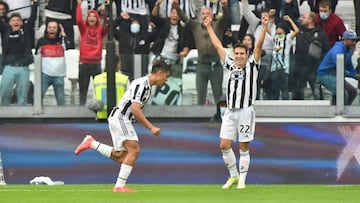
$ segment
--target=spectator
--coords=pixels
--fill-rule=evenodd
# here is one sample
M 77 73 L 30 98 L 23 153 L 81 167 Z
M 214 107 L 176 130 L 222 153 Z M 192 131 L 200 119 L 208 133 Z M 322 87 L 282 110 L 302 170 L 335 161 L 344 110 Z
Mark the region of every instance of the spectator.
M 29 79 L 29 65 L 33 63 L 33 59 L 30 35 L 28 30 L 34 27 L 35 19 L 36 21 L 37 5 L 37 0 L 33 0 L 33 5 L 31 8 L 31 15 L 27 22 L 23 23 L 20 13 L 12 13 L 9 19 L 9 24 L 6 24 L 2 21 L 0 21 L 0 29 L 2 41 L 3 59 L 4 70 L 0 85 L 1 105 L 6 106 L 10 105 L 10 98 L 14 84 L 16 85 L 17 105 L 27 105 L 27 99 Z
M 319 4 L 320 0 L 307 0 L 307 2 L 309 6 L 311 11 L 317 13 L 319 13 Z M 330 0 L 331 5 L 331 9 L 334 14 L 335 12 L 335 10 L 338 3 L 338 0 Z M 300 0 L 300 6 L 304 1 L 306 0 Z M 355 0 L 354 1 L 355 3 Z
M 290 16 L 290 18 L 296 21 L 300 16 L 299 6 L 298 5 L 298 1 L 296 0 L 280 0 L 282 1 L 274 0 L 268 0 L 266 6 L 268 8 L 272 8 L 276 9 L 276 18 L 277 22 L 282 21 L 283 17 L 286 15 Z
M 70 43 L 64 31 L 63 26 L 56 21 L 48 21 L 45 35 L 37 41 L 36 50 L 35 54 L 41 53 L 42 61 L 41 72 L 42 70 L 42 78 L 41 80 L 42 84 L 41 93 L 43 99 L 49 86 L 53 86 L 55 94 L 57 105 L 61 106 L 65 104 L 64 81 L 64 77 L 66 76 L 66 72 L 65 51 L 68 47 Z
M 128 75 L 129 75 L 130 79 L 134 79 L 134 54 L 139 54 L 142 58 L 142 68 L 147 67 L 148 63 L 149 46 L 150 46 L 148 27 L 149 25 L 147 20 L 143 20 L 139 19 L 139 15 L 132 15 L 132 18 L 128 13 L 124 12 L 115 20 L 114 26 L 114 37 L 119 43 L 119 48 L 120 58 L 124 67 L 122 71 Z M 148 70 L 146 69 L 142 69 L 142 74 Z
M 182 68 L 180 64 L 180 58 L 184 57 L 188 54 L 189 50 L 189 46 L 187 41 L 189 38 L 189 32 L 185 32 L 183 27 L 180 25 L 180 21 L 179 17 L 175 8 L 172 9 L 171 13 L 169 18 L 160 18 L 158 15 L 158 7 L 163 0 L 157 0 L 156 4 L 152 12 L 152 16 L 151 21 L 155 24 L 156 28 L 154 32 L 153 36 L 157 36 L 156 37 L 152 46 L 151 50 L 157 58 L 161 58 L 166 61 L 172 64 L 172 72 L 171 76 L 181 78 L 182 72 Z
M 226 99 L 226 95 L 222 95 L 219 99 L 217 103 L 217 106 L 215 115 L 211 118 L 211 122 L 216 122 L 221 123 L 222 121 L 223 116 L 227 107 Z
M 324 31 L 327 35 L 329 40 L 330 40 L 330 45 L 333 46 L 335 42 L 341 40 L 342 35 L 346 29 L 343 20 L 338 16 L 332 12 L 331 8 L 331 4 L 329 0 L 321 0 L 319 3 L 319 13 L 315 15 L 317 15 L 317 23 Z
M 102 49 L 103 48 L 102 39 L 107 33 L 107 23 L 105 15 L 103 25 L 102 27 L 99 16 L 97 12 L 93 10 L 88 11 L 85 23 L 82 18 L 81 1 L 82 0 L 78 0 L 77 8 L 76 13 L 76 21 L 79 28 L 80 34 L 80 48 L 79 71 L 79 81 L 80 101 L 80 105 L 85 105 L 87 99 L 88 85 L 89 87 L 90 77 L 94 78 L 96 74 L 97 75 L 101 73 L 101 69 Z
M 253 34 L 247 33 L 243 38 L 241 43 L 245 45 L 246 47 L 247 45 L 247 49 L 249 53 L 247 54 L 251 55 L 252 54 L 255 47 L 254 48 L 255 44 L 255 38 Z
M 141 68 L 145 68 L 148 64 L 148 58 L 150 42 L 148 40 L 148 36 L 151 31 L 152 27 L 148 27 L 150 26 L 148 18 L 155 4 L 156 0 L 142 0 L 144 1 L 133 0 L 119 1 L 117 4 L 121 9 L 117 19 L 115 23 L 115 28 L 114 35 L 115 39 L 119 41 L 119 48 L 120 56 L 123 66 L 123 71 L 130 76 L 130 79 L 134 79 L 134 54 L 141 54 L 142 62 Z M 142 74 L 147 73 L 147 69 L 141 69 Z
M 0 1 L 0 20 L 4 21 L 2 22 L 4 23 L 8 23 L 9 19 L 7 15 L 8 15 L 9 7 L 9 6 L 6 2 L 2 1 Z
M 152 102 L 154 104 L 161 104 L 174 105 L 181 104 L 182 90 L 181 92 L 182 82 L 182 64 L 180 63 L 181 59 L 187 55 L 190 49 L 190 46 L 188 40 L 192 37 L 191 32 L 185 31 L 186 29 L 181 26 L 179 17 L 175 8 L 174 7 L 171 11 L 170 17 L 164 18 L 159 17 L 158 12 L 162 0 L 157 0 L 157 1 L 152 11 L 151 21 L 154 23 L 155 27 L 152 36 L 156 37 L 150 41 L 154 41 L 151 48 L 152 53 L 155 55 L 155 60 L 163 60 L 172 65 L 171 76 L 165 84 L 161 87 L 157 87 Z
M 356 28 L 356 32 L 359 33 L 360 33 L 360 1 L 356 0 L 353 1 L 355 12 Z
M 239 43 L 240 39 L 240 32 L 241 20 L 240 9 L 239 0 L 229 0 L 229 18 L 228 22 L 227 29 L 224 34 L 223 42 L 223 46 L 228 46 L 230 43 L 232 46 L 238 43 Z
M 342 41 L 336 42 L 334 46 L 330 49 L 324 57 L 319 66 L 317 70 L 317 78 L 318 82 L 329 90 L 333 94 L 333 99 L 332 103 L 335 104 L 336 92 L 336 87 L 337 55 L 340 54 L 344 54 L 344 67 L 345 77 L 350 77 L 359 80 L 359 76 L 357 75 L 355 70 L 353 66 L 351 58 L 357 42 L 360 39 L 357 36 L 356 32 L 347 30 L 349 31 L 345 31 L 342 37 Z M 350 84 L 350 83 L 345 80 L 344 82 L 345 92 L 345 105 L 351 105 L 353 101 L 357 95 L 357 89 Z
M 9 19 L 7 15 L 9 10 L 9 7 L 7 3 L 3 1 L 0 1 L 0 19 L 4 24 L 8 24 Z M 4 68 L 3 63 L 3 56 L 2 49 L 0 49 L 0 74 L 2 74 Z M 0 47 L 1 45 L 1 38 L 0 40 Z
M 46 24 L 50 21 L 54 20 L 61 24 L 64 28 L 70 43 L 69 49 L 73 49 L 75 48 L 74 35 L 74 31 L 73 26 L 75 23 L 75 16 L 77 1 L 73 0 L 61 0 L 63 1 L 55 0 L 49 0 L 45 10 L 45 24 Z
M 309 83 L 312 93 L 315 99 L 315 90 L 314 92 L 316 77 L 316 69 L 321 61 L 322 58 L 325 54 L 330 48 L 330 43 L 325 32 L 320 28 L 322 27 L 316 25 L 316 14 L 313 12 L 305 12 L 300 19 L 300 31 L 296 38 L 296 45 L 294 51 L 294 62 L 290 69 L 290 83 L 293 100 L 304 100 L 304 93 L 307 83 Z M 309 54 L 309 48 L 312 43 L 319 43 L 320 51 L 317 58 Z
M 218 55 L 217 55 L 215 47 L 212 44 L 209 37 L 206 29 L 203 25 L 204 20 L 208 17 L 213 18 L 212 10 L 208 7 L 204 7 L 201 11 L 201 16 L 200 20 L 195 20 L 188 18 L 185 14 L 179 7 L 178 1 L 174 0 L 173 2 L 176 9 L 179 15 L 181 20 L 186 23 L 186 24 L 192 32 L 194 37 L 195 42 L 198 53 L 198 63 L 196 69 L 196 85 L 198 101 L 198 105 L 202 105 L 206 104 L 206 100 L 207 92 L 208 81 L 210 80 L 215 103 L 216 103 L 222 94 L 223 69 Z M 217 35 L 222 39 L 224 31 L 227 24 L 228 16 L 228 10 L 227 0 L 221 0 L 222 7 L 223 13 L 214 23 L 214 29 Z
M 6 0 L 5 1 L 8 5 L 9 11 L 8 9 L 7 16 L 8 16 L 15 12 L 20 14 L 22 18 L 22 20 L 25 24 L 28 21 L 31 15 L 31 6 L 32 8 L 31 2 L 33 1 L 29 0 L 18 0 L 14 1 Z M 31 40 L 31 47 L 34 48 L 35 42 L 35 31 L 34 27 L 28 27 L 28 34 Z
M 104 72 L 100 74 L 95 76 L 94 79 L 93 83 L 94 87 L 95 99 L 101 101 L 103 105 L 102 109 L 97 111 L 97 119 L 100 120 L 107 119 L 108 115 L 107 114 L 107 103 L 106 105 L 107 97 L 107 68 L 106 66 Z M 121 72 L 121 64 L 120 57 L 116 55 L 116 64 L 117 64 L 115 68 L 115 77 L 116 99 L 116 103 L 117 105 L 125 92 L 128 88 L 130 83 L 129 81 L 129 77 Z
M 272 55 L 271 72 L 270 74 L 272 82 L 271 93 L 268 97 L 268 99 L 277 100 L 279 99 L 284 100 L 289 100 L 288 83 L 290 64 L 290 51 L 292 44 L 293 40 L 299 32 L 299 30 L 297 26 L 291 18 L 287 15 L 284 16 L 284 21 L 277 24 L 275 40 L 275 44 Z M 290 24 L 293 31 L 291 32 L 288 26 L 288 22 Z

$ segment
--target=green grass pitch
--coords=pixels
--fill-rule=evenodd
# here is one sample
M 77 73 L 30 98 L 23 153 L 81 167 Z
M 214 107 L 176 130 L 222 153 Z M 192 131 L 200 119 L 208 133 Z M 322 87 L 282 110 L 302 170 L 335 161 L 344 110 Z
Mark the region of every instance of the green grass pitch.
M 3 203 L 46 203 L 54 202 L 65 203 L 110 203 L 114 202 L 130 203 L 134 202 L 143 203 L 223 203 L 239 203 L 243 202 L 252 203 L 286 203 L 309 203 L 353 203 L 360 202 L 360 185 L 247 185 L 247 189 L 239 190 L 234 187 L 227 190 L 220 189 L 221 185 L 204 185 L 198 184 L 192 185 L 180 184 L 176 185 L 164 184 L 129 184 L 128 187 L 139 190 L 137 193 L 112 193 L 112 185 L 108 184 L 84 184 L 80 185 L 70 184 L 68 185 L 47 186 L 45 185 L 8 185 L 0 186 L 0 201 Z

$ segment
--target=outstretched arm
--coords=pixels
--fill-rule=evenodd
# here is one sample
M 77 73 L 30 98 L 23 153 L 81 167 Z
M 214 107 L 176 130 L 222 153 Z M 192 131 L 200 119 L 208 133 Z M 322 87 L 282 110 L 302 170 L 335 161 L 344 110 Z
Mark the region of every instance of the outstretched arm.
M 212 23 L 212 19 L 209 17 L 207 17 L 204 22 L 204 24 L 206 27 L 211 41 L 217 51 L 217 52 L 219 56 L 222 61 L 225 61 L 226 52 L 222 45 L 222 44 L 218 37 L 217 37 L 215 32 L 211 24 Z
M 154 16 L 158 16 L 159 12 L 159 5 L 161 4 L 162 0 L 157 0 L 153 9 L 152 10 L 151 15 Z
M 259 61 L 261 57 L 262 48 L 265 37 L 267 31 L 267 27 L 269 19 L 268 16 L 264 15 L 261 20 L 262 24 L 262 28 L 259 37 L 258 35 L 258 40 L 254 50 L 254 57 L 255 61 Z
M 286 15 L 284 16 L 284 20 L 285 20 L 290 23 L 291 27 L 293 31 L 290 36 L 291 36 L 291 39 L 294 39 L 299 32 L 299 28 L 298 27 L 294 22 L 290 16 Z

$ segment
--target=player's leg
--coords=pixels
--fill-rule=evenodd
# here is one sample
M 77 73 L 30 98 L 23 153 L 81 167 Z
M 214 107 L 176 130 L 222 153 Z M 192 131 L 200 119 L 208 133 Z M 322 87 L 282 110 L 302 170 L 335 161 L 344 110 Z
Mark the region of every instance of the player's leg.
M 234 139 L 234 136 L 236 136 L 236 128 L 233 122 L 231 114 L 233 114 L 233 112 L 229 110 L 227 110 L 224 114 L 220 131 L 220 148 L 224 162 L 226 166 L 228 169 L 230 176 L 227 181 L 222 187 L 224 189 L 230 188 L 233 184 L 237 183 L 239 178 L 239 173 L 237 167 L 235 154 L 231 146 Z
M 128 178 L 129 177 L 137 159 L 140 153 L 140 147 L 137 141 L 135 140 L 127 140 L 123 142 L 123 146 L 125 147 L 127 152 L 121 165 L 121 166 L 116 183 L 113 189 L 114 192 L 137 192 L 136 190 L 130 189 L 126 187 L 126 183 Z
M 240 155 L 239 162 L 239 169 L 240 175 L 237 188 L 240 189 L 242 189 L 246 187 L 245 184 L 246 179 L 248 170 L 249 169 L 250 161 L 249 146 L 249 142 L 240 142 L 239 145 L 239 151 Z
M 252 106 L 247 108 L 241 109 L 239 115 L 240 115 L 239 119 L 239 123 L 235 126 L 238 126 L 239 151 L 240 155 L 239 162 L 239 169 L 240 175 L 238 184 L 237 188 L 242 189 L 246 187 L 245 185 L 247 174 L 249 168 L 250 162 L 249 143 L 254 139 L 255 121 L 255 112 Z
M 91 135 L 86 135 L 82 142 L 79 145 L 76 149 L 75 152 L 76 155 L 78 155 L 82 152 L 90 148 L 95 150 L 105 157 L 110 158 L 111 154 L 113 150 L 113 147 L 110 146 L 99 142 L 100 141 L 96 141 Z
M 130 120 L 125 118 L 120 117 L 116 114 L 108 119 L 109 124 L 109 128 L 111 135 L 114 147 L 114 151 L 111 155 L 112 159 L 122 163 L 121 165 L 116 183 L 113 189 L 114 192 L 136 192 L 136 190 L 133 190 L 126 187 L 126 182 L 131 173 L 133 167 L 138 157 L 140 152 L 140 148 L 138 142 L 138 137 L 134 128 Z

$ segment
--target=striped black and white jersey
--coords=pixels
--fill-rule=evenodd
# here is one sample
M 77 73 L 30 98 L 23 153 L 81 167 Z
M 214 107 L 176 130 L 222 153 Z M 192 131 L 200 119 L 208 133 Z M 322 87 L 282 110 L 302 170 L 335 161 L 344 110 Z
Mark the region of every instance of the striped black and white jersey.
M 257 80 L 260 67 L 260 61 L 256 62 L 252 54 L 250 56 L 244 68 L 239 68 L 236 67 L 234 59 L 227 54 L 226 53 L 224 66 L 228 71 L 228 77 L 226 94 L 228 107 L 229 109 L 240 108 L 245 108 L 253 105 L 256 99 L 257 91 Z
M 125 12 L 131 14 L 147 15 L 148 14 L 147 9 L 147 1 L 145 0 L 121 0 L 121 6 L 122 12 Z
M 179 0 L 179 6 L 181 10 L 183 10 L 187 17 L 194 19 L 196 18 L 196 11 L 195 6 L 192 0 Z M 164 17 L 170 17 L 170 15 L 172 7 L 173 0 L 168 0 L 164 2 L 165 6 L 164 5 L 166 12 L 166 16 L 161 16 Z M 159 6 L 162 7 L 162 5 Z
M 129 88 L 127 89 L 116 108 L 116 111 L 118 111 L 126 118 L 131 119 L 132 115 L 131 110 L 131 104 L 134 102 L 139 103 L 143 106 L 149 100 L 151 93 L 151 87 L 148 75 L 143 77 L 139 78 L 132 81 Z
M 105 0 L 88 0 L 88 10 L 97 10 L 99 6 L 103 5 L 105 4 Z

